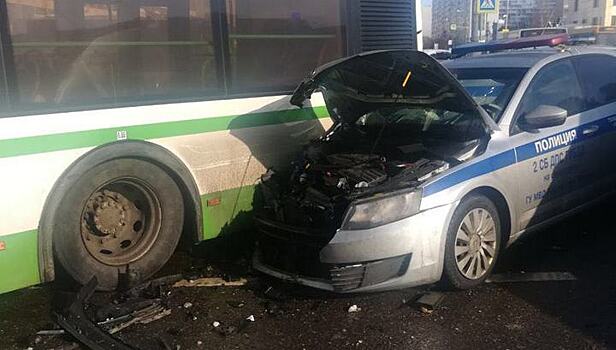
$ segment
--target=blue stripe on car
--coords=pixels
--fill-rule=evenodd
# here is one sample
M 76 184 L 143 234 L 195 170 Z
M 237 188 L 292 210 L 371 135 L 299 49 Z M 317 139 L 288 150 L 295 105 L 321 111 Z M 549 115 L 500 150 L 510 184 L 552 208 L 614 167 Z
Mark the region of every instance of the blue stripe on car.
M 426 185 L 423 190 L 423 196 L 429 196 L 476 177 L 487 174 L 516 163 L 516 155 L 518 163 L 530 158 L 590 139 L 611 131 L 616 131 L 616 115 L 611 116 L 551 135 L 542 138 L 506 151 L 490 157 L 454 171 Z M 576 133 L 576 137 L 570 142 L 552 147 L 546 150 L 538 151 L 535 143 L 572 131 L 574 129 Z M 600 128 L 596 132 L 586 135 L 582 134 L 584 130 L 591 125 L 596 125 Z

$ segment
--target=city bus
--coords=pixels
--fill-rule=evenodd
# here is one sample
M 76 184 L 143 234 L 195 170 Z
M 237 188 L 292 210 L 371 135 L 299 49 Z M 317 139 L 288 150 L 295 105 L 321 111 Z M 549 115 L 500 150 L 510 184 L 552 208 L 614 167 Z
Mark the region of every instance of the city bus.
M 116 288 L 119 274 L 130 268 L 138 280 L 146 279 L 160 269 L 170 257 L 181 239 L 194 242 L 221 236 L 241 227 L 238 216 L 250 211 L 255 186 L 266 169 L 286 163 L 302 144 L 321 135 L 332 123 L 321 97 L 316 96 L 301 110 L 288 103 L 293 87 L 316 66 L 340 57 L 368 50 L 417 48 L 418 0 L 369 1 L 313 0 L 0 0 L 0 195 L 0 293 L 54 280 L 61 273 L 82 284 L 96 274 L 102 291 Z

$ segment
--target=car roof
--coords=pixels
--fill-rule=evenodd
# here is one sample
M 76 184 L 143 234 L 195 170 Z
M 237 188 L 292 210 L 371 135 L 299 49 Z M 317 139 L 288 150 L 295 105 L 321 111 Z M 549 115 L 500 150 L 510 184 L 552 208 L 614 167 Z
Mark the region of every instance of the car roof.
M 543 59 L 562 52 L 555 49 L 547 49 L 541 48 L 539 49 L 520 49 L 502 52 L 473 55 L 468 55 L 458 58 L 442 61 L 442 64 L 449 69 L 464 68 L 530 68 Z
M 458 58 L 441 61 L 444 66 L 449 69 L 470 68 L 530 68 L 545 58 L 562 53 L 562 49 L 550 48 L 530 48 L 526 49 L 520 49 L 483 54 L 468 55 Z M 616 55 L 616 48 L 612 47 L 596 46 L 574 46 L 566 48 L 568 52 L 573 55 L 588 54 L 603 54 Z

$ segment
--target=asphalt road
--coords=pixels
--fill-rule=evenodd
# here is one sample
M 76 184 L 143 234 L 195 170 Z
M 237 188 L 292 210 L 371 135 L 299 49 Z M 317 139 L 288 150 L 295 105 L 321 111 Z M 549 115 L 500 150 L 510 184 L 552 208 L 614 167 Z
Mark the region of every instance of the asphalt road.
M 193 268 L 210 276 L 228 273 L 250 277 L 250 283 L 242 287 L 192 288 L 170 288 L 171 294 L 164 300 L 172 311 L 171 315 L 146 325 L 134 325 L 118 333 L 121 339 L 141 349 L 156 349 L 165 341 L 174 350 L 178 344 L 182 349 L 337 349 L 342 348 L 375 349 L 401 348 L 412 349 L 488 348 L 499 349 L 591 349 L 616 348 L 616 232 L 613 227 L 615 202 L 602 204 L 556 225 L 525 238 L 510 248 L 501 258 L 497 267 L 497 273 L 511 272 L 520 273 L 560 271 L 572 272 L 578 279 L 574 281 L 524 282 L 487 284 L 470 291 L 446 292 L 442 304 L 432 313 L 424 313 L 412 302 L 418 295 L 431 287 L 365 295 L 332 295 L 251 275 L 243 263 L 228 263 L 177 253 L 162 274 L 187 271 Z M 49 328 L 54 286 L 43 286 L 0 295 L 0 349 L 47 349 L 70 345 L 70 336 L 35 336 L 36 331 Z M 112 298 L 112 294 L 99 294 L 93 299 L 99 303 Z M 362 309 L 352 314 L 347 311 L 352 304 Z M 254 316 L 255 322 L 243 321 L 250 315 Z M 213 326 L 214 322 L 220 322 L 218 329 Z M 193 305 L 185 309 L 185 302 Z

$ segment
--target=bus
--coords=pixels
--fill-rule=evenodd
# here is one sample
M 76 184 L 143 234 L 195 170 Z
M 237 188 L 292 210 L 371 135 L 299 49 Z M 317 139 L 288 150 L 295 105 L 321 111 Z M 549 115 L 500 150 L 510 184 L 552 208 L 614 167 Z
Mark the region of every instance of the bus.
M 170 257 L 181 239 L 194 242 L 218 237 L 241 227 L 240 213 L 250 212 L 255 186 L 265 169 L 286 163 L 303 143 L 320 135 L 332 124 L 321 97 L 315 95 L 311 104 L 301 109 L 289 105 L 289 92 L 315 67 L 340 57 L 371 50 L 417 48 L 418 0 L 371 1 L 367 0 L 0 0 L 0 193 L 5 200 L 0 201 L 0 293 L 50 281 L 61 273 L 82 284 L 96 274 L 101 291 L 116 288 L 119 274 L 130 268 L 139 281 L 147 278 L 161 268 Z

